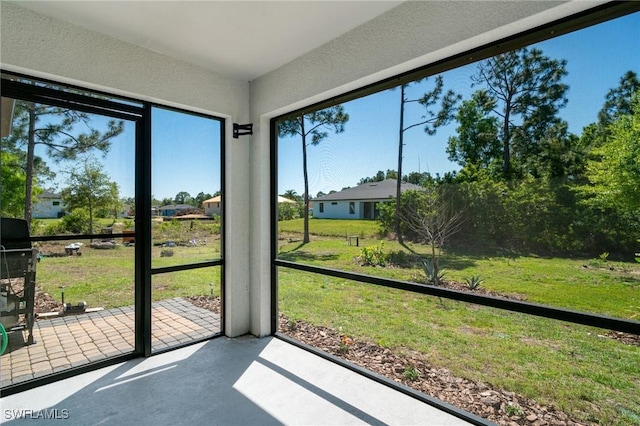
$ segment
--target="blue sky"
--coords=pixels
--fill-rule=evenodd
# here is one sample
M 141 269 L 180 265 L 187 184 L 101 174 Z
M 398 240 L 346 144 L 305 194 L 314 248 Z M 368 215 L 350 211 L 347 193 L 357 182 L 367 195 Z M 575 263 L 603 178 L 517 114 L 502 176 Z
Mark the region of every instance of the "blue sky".
M 622 75 L 630 69 L 640 73 L 640 12 L 537 44 L 548 57 L 567 60 L 568 75 L 564 81 L 570 86 L 568 106 L 561 111 L 561 116 L 568 121 L 571 132 L 580 134 L 584 126 L 595 121 L 608 90 L 617 86 Z M 314 196 L 320 191 L 326 192 L 356 185 L 361 178 L 375 175 L 378 170 L 397 169 L 397 151 L 400 90 L 388 90 L 343 104 L 350 117 L 343 134 L 330 136 L 319 145 L 308 148 L 310 194 Z M 182 190 L 195 196 L 200 192 L 211 193 L 220 190 L 220 121 L 154 107 L 153 115 L 152 192 L 157 199 L 174 196 Z M 403 175 L 413 171 L 440 173 L 459 169 L 457 165 L 448 161 L 445 149 L 448 137 L 455 134 L 456 122 L 439 129 L 436 135 L 430 137 L 419 126 L 405 132 Z M 107 157 L 100 160 L 111 178 L 119 184 L 122 196 L 134 196 L 134 127 L 128 122 L 125 132 L 115 140 Z M 302 166 L 301 145 L 300 139 L 280 138 L 279 143 L 279 159 L 278 194 L 290 189 L 300 194 L 304 192 Z M 474 72 L 476 64 L 442 73 L 446 89 L 450 88 L 468 98 L 472 91 L 469 78 Z M 424 86 L 412 86 L 407 97 L 417 96 L 432 88 L 434 77 L 430 77 Z M 420 117 L 419 106 L 411 104 L 406 111 L 406 124 L 415 123 Z M 64 188 L 65 175 L 59 172 L 56 190 Z M 69 165 L 56 165 L 48 161 L 53 170 L 62 170 Z
M 571 132 L 581 134 L 583 127 L 595 121 L 606 94 L 610 89 L 618 86 L 620 78 L 626 71 L 633 70 L 640 74 L 640 12 L 534 45 L 551 58 L 566 59 L 568 75 L 563 81 L 570 86 L 568 96 L 569 102 L 560 115 L 567 121 Z M 343 134 L 330 136 L 320 144 L 308 148 L 309 193 L 314 196 L 320 191 L 326 192 L 356 185 L 361 178 L 375 175 L 378 170 L 397 169 L 397 151 L 400 90 L 389 90 L 343 104 L 350 117 Z M 435 136 L 429 136 L 419 126 L 405 132 L 403 174 L 416 171 L 442 174 L 460 168 L 448 160 L 445 150 L 448 137 L 455 134 L 456 122 L 439 129 Z M 293 188 L 298 194 L 304 193 L 300 139 L 280 138 L 279 143 L 279 174 L 278 194 Z M 445 88 L 450 88 L 468 98 L 472 91 L 469 76 L 475 72 L 476 64 L 443 73 Z M 419 106 L 409 104 L 405 117 L 405 124 L 416 123 L 420 116 Z M 432 88 L 434 77 L 431 77 L 424 86 L 412 88 L 417 96 Z
M 200 192 L 212 194 L 220 190 L 220 121 L 182 112 L 155 107 L 152 110 L 152 193 L 157 200 L 168 197 L 174 198 L 177 193 L 185 191 L 194 197 Z M 135 134 L 135 125 L 131 122 L 125 122 L 125 131 L 112 141 L 111 146 L 106 158 L 96 153 L 92 156 L 101 163 L 112 181 L 118 182 L 121 197 L 132 197 L 135 192 L 134 182 Z M 75 164 L 64 163 L 56 164 L 50 160 L 46 163 L 57 173 L 54 189 L 59 191 L 66 186 L 67 175 L 64 171 Z M 91 125 L 102 132 L 106 127 L 107 118 L 92 115 Z M 46 158 L 45 150 L 41 148 L 36 153 Z

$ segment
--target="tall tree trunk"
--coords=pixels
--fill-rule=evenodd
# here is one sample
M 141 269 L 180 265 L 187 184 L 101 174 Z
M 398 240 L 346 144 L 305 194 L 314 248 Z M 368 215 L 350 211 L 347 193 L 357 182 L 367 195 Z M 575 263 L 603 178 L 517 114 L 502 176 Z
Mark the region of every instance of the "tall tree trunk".
M 89 221 L 88 232 L 89 234 L 93 234 L 93 204 L 91 200 L 89 200 L 88 203 Z M 93 241 L 93 240 L 94 239 L 90 240 Z
M 303 239 L 303 243 L 310 243 L 309 232 L 309 192 L 308 181 L 307 162 L 306 137 L 304 123 L 304 114 L 301 118 L 302 149 L 303 155 L 303 165 L 304 187 L 304 207 L 303 218 L 304 224 Z
M 32 196 L 33 190 L 35 147 L 35 129 L 36 119 L 35 104 L 29 104 L 29 114 L 28 137 L 27 154 L 26 165 L 25 200 L 24 217 L 30 229 L 31 224 L 32 210 L 32 202 L 33 204 Z
M 396 197 L 395 219 L 394 228 L 397 240 L 401 243 L 403 240 L 400 227 L 401 192 L 402 165 L 403 153 L 403 145 L 404 123 L 405 87 L 404 83 L 401 87 L 400 119 L 399 128 L 398 162 Z
M 510 158 L 510 128 L 509 126 L 510 112 L 511 107 L 508 101 L 505 106 L 505 111 L 503 127 L 503 167 L 502 165 L 503 176 L 506 180 L 509 178 L 511 173 Z
M 439 276 L 438 256 L 436 256 L 436 248 L 435 243 L 436 245 L 435 239 L 432 238 L 432 240 L 430 244 L 431 245 L 432 257 L 433 274 L 433 279 L 434 285 L 438 286 L 440 285 Z

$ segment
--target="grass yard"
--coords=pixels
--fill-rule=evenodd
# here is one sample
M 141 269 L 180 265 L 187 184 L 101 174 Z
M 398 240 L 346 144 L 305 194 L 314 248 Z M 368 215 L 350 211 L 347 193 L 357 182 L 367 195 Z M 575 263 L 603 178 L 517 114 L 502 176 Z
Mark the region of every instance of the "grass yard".
M 626 345 L 605 336 L 607 331 L 395 290 L 308 273 L 279 268 L 280 310 L 292 319 L 332 328 L 356 338 L 401 351 L 419 351 L 434 365 L 449 368 L 454 374 L 522 394 L 543 404 L 552 405 L 583 421 L 603 424 L 622 425 L 640 424 L 640 347 Z M 473 276 L 480 276 L 486 289 L 524 296 L 527 301 L 633 319 L 640 318 L 640 264 L 606 261 L 602 259 L 567 259 L 492 253 L 446 251 L 442 253 L 441 264 L 446 270 L 445 279 L 462 282 Z M 314 219 L 310 221 L 311 234 L 320 229 L 321 236 L 312 236 L 311 242 L 305 245 L 292 236 L 301 223 L 280 222 L 280 230 L 288 237 L 280 240 L 280 258 L 310 264 L 408 281 L 422 273 L 413 255 L 427 256 L 428 250 L 424 246 L 408 244 L 404 247 L 393 241 L 382 241 L 382 250 L 403 263 L 384 268 L 359 265 L 355 260 L 363 247 L 381 245 L 375 237 L 375 222 L 363 221 L 355 226 L 362 237 L 360 247 L 348 246 L 345 240 L 344 223 L 357 221 L 325 221 Z M 339 230 L 330 237 L 331 223 L 336 223 Z M 347 230 L 347 235 L 358 235 Z
M 61 301 L 61 286 L 65 287 L 65 302 L 76 303 L 83 300 L 91 307 L 101 307 L 108 308 L 134 305 L 134 247 L 120 246 L 114 249 L 102 250 L 82 247 L 81 256 L 43 257 L 37 265 L 37 282 L 43 290 L 56 300 Z M 152 280 L 152 296 L 154 301 L 180 296 L 212 295 L 220 296 L 220 268 L 216 267 L 153 275 Z M 152 252 L 153 267 L 162 267 L 214 259 L 219 257 L 219 247 L 200 246 L 190 247 L 170 247 L 174 255 L 162 258 L 161 253 L 169 248 L 153 247 Z M 46 252 L 64 252 L 64 247 L 70 240 L 43 244 L 40 249 Z
M 362 238 L 374 238 L 379 230 L 379 226 L 376 221 L 366 220 L 325 219 L 315 219 L 311 218 L 309 222 L 310 234 L 321 236 L 358 236 Z M 301 234 L 303 231 L 303 219 L 296 219 L 294 220 L 282 221 L 278 222 L 278 228 L 280 233 L 296 233 Z
M 278 268 L 280 310 L 293 320 L 303 320 L 315 325 L 330 327 L 359 340 L 372 342 L 399 351 L 419 351 L 432 365 L 449 368 L 455 375 L 490 384 L 554 406 L 583 421 L 611 425 L 640 425 L 640 347 L 627 345 L 606 337 L 607 331 L 339 279 L 305 272 Z M 516 294 L 528 301 L 635 320 L 640 319 L 640 264 L 608 261 L 604 259 L 565 259 L 499 252 L 450 250 L 442 252 L 441 265 L 445 270 L 445 280 L 461 281 L 479 275 L 485 288 L 503 294 Z M 416 244 L 401 245 L 394 241 L 382 241 L 376 236 L 378 228 L 376 221 L 331 220 L 311 219 L 311 243 L 302 244 L 302 220 L 280 222 L 279 257 L 287 260 L 407 281 L 412 281 L 423 274 L 419 259 L 428 255 L 428 247 Z M 134 247 L 121 246 L 112 250 L 97 250 L 84 246 L 80 256 L 44 257 L 37 266 L 37 280 L 43 291 L 60 301 L 61 286 L 65 286 L 65 302 L 86 301 L 90 307 L 110 307 L 134 305 Z M 152 275 L 153 299 L 158 300 L 180 296 L 221 295 L 220 267 Z M 153 247 L 152 264 L 155 268 L 220 258 L 220 240 L 211 236 L 204 245 L 165 247 Z M 389 260 L 386 267 L 362 266 L 356 259 L 365 247 L 379 247 Z M 180 231 L 172 224 L 160 229 L 157 240 L 177 235 Z M 67 242 L 43 243 L 42 250 L 63 252 Z M 212 236 L 209 224 L 188 231 Z M 360 236 L 359 247 L 347 244 L 346 235 Z

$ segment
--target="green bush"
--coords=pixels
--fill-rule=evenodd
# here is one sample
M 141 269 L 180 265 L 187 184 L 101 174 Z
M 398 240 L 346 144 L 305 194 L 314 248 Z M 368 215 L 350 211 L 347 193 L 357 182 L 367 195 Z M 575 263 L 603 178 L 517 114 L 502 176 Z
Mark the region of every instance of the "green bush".
M 361 248 L 361 254 L 359 258 L 360 262 L 363 266 L 386 266 L 387 260 L 387 256 L 384 252 L 384 243 L 380 241 L 380 244 L 376 246 L 365 247 Z
M 302 211 L 303 205 L 300 203 L 288 203 L 284 202 L 278 204 L 278 219 L 279 221 L 296 219 L 302 217 Z
M 441 284 L 445 277 L 446 273 L 444 269 L 440 269 L 437 264 L 430 260 L 423 260 L 422 263 L 424 274 L 425 274 L 426 282 L 437 286 Z
M 465 285 L 466 285 L 468 289 L 473 290 L 480 288 L 483 281 L 479 276 L 472 276 L 472 277 L 465 280 Z
M 70 233 L 91 233 L 94 231 L 89 229 L 90 223 L 88 210 L 84 209 L 78 208 L 73 210 L 69 213 L 62 217 L 62 221 L 61 222 L 63 230 Z

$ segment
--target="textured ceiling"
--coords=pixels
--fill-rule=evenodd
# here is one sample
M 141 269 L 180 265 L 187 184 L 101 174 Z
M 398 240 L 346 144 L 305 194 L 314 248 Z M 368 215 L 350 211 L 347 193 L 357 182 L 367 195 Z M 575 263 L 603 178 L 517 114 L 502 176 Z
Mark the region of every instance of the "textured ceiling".
M 25 8 L 72 23 L 157 52 L 204 67 L 224 76 L 249 81 L 277 68 L 364 23 L 402 3 L 401 1 L 87 1 L 21 1 L 16 3 Z

